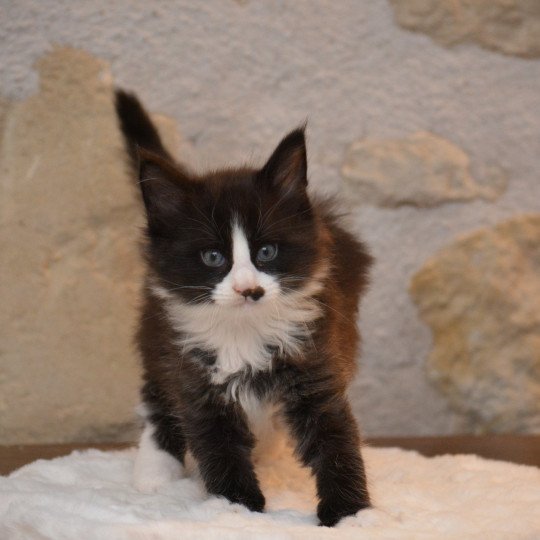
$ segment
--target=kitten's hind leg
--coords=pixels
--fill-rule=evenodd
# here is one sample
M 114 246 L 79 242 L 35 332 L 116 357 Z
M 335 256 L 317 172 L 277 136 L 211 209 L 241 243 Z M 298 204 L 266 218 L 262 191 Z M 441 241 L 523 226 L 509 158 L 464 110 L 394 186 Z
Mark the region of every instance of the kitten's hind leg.
M 170 453 L 171 447 L 165 451 L 162 438 L 164 434 L 160 437 L 160 432 L 164 428 L 158 424 L 157 426 L 149 419 L 147 419 L 142 433 L 134 467 L 134 484 L 137 490 L 146 493 L 155 492 L 161 487 L 173 481 L 178 479 L 182 476 L 183 466 L 180 460 L 183 460 L 185 449 L 185 445 L 182 434 L 180 440 L 176 442 L 178 458 Z

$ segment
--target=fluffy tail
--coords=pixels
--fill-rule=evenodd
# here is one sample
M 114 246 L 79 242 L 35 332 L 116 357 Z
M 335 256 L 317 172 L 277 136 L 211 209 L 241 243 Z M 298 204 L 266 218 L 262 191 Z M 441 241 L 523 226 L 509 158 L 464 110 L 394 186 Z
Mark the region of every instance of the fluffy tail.
M 118 117 L 121 130 L 124 136 L 125 142 L 133 167 L 137 169 L 139 165 L 139 147 L 172 161 L 173 159 L 164 147 L 157 130 L 147 113 L 135 95 L 124 91 L 118 88 L 115 93 L 115 106 Z

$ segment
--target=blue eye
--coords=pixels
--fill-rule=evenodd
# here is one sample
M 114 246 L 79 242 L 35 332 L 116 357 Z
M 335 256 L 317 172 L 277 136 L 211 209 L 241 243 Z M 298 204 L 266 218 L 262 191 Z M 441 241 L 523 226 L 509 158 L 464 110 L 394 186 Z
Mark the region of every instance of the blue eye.
M 210 249 L 201 251 L 201 257 L 204 264 L 210 267 L 215 267 L 213 268 L 221 267 L 225 262 L 225 257 L 221 253 L 221 252 L 215 249 Z
M 257 262 L 263 263 L 271 261 L 275 259 L 278 253 L 278 249 L 276 244 L 264 244 L 259 250 L 256 257 Z

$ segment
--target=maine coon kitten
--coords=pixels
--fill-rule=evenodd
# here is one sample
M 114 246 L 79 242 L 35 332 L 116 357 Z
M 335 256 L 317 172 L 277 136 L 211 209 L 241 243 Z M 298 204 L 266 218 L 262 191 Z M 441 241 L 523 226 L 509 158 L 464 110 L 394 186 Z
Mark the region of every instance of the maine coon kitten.
M 359 297 L 365 286 L 371 259 L 363 245 L 340 227 L 325 205 L 308 196 L 306 147 L 303 129 L 296 129 L 284 138 L 261 169 L 244 167 L 196 175 L 174 161 L 164 147 L 154 126 L 135 96 L 118 90 L 116 97 L 116 109 L 146 207 L 145 257 L 148 269 L 138 339 L 144 367 L 143 401 L 147 417 L 136 465 L 136 484 L 150 490 L 171 476 L 189 448 L 196 460 L 208 492 L 223 496 L 254 511 L 263 511 L 265 502 L 251 461 L 259 413 L 269 404 L 277 407 L 295 442 L 297 457 L 314 473 L 319 501 L 317 512 L 320 524 L 328 526 L 370 505 L 357 427 L 344 393 L 356 370 L 355 359 L 359 337 L 355 320 Z

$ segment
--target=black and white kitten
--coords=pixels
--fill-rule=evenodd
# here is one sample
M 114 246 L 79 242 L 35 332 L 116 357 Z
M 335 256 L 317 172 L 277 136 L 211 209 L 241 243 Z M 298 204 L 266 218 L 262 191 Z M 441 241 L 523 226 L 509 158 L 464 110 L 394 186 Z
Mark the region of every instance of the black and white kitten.
M 371 259 L 364 246 L 341 228 L 325 205 L 308 196 L 306 147 L 303 128 L 295 130 L 283 139 L 262 169 L 244 167 L 196 175 L 174 161 L 164 147 L 154 126 L 135 96 L 118 90 L 116 97 L 116 109 L 146 207 L 147 224 L 145 254 L 148 269 L 138 339 L 144 367 L 143 403 L 147 414 L 135 470 L 137 486 L 150 490 L 169 478 L 184 460 L 186 449 L 193 453 L 208 491 L 261 512 L 266 504 L 251 461 L 262 410 L 278 410 L 293 439 L 297 456 L 314 473 L 319 501 L 317 512 L 321 525 L 330 526 L 370 505 L 357 427 L 346 397 L 346 389 L 356 371 L 355 360 L 359 338 L 356 322 L 359 297 L 365 287 Z

